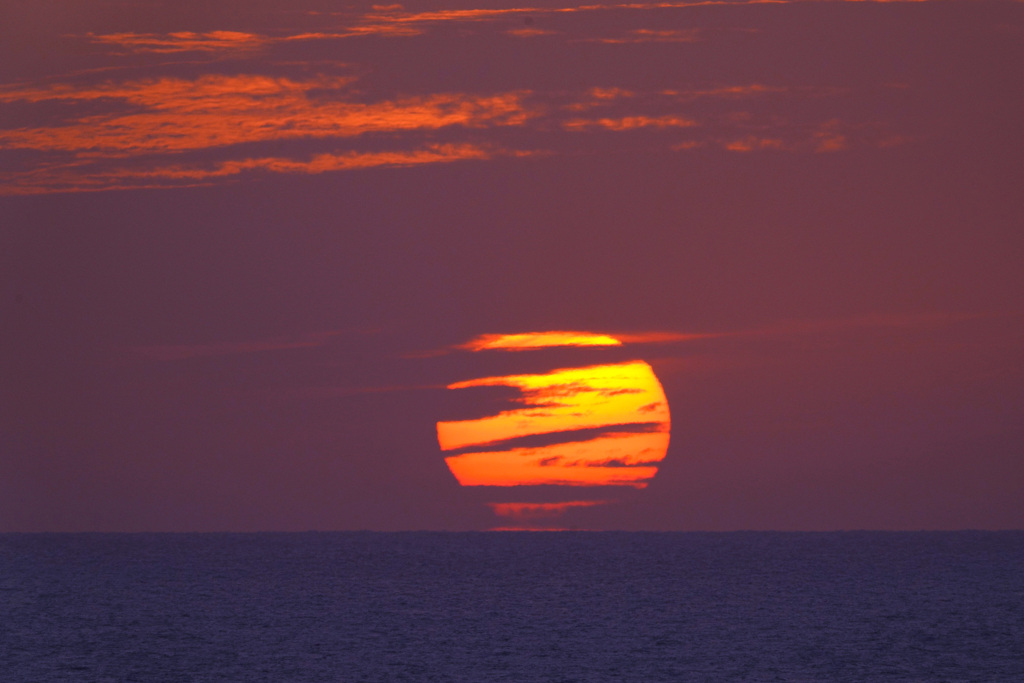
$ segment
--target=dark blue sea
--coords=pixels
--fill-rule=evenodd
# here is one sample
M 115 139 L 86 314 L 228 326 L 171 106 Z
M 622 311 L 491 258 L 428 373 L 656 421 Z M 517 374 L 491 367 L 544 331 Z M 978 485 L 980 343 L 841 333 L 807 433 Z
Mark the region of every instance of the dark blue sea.
M 358 533 L 0 535 L 0 680 L 6 682 L 383 681 L 1024 681 L 1024 532 L 844 533 Z

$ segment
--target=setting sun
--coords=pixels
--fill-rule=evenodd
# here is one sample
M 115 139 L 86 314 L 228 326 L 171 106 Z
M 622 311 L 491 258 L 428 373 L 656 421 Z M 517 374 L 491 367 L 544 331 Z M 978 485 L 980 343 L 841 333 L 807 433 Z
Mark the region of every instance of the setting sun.
M 657 472 L 656 464 L 665 457 L 669 441 L 670 419 L 665 393 L 649 365 L 639 360 L 622 363 L 555 370 L 546 374 L 516 375 L 484 378 L 450 384 L 449 390 L 486 386 L 506 386 L 520 390 L 519 407 L 475 420 L 439 422 L 437 428 L 441 451 L 458 451 L 445 461 L 462 486 L 564 485 L 579 486 L 621 485 L 642 488 Z

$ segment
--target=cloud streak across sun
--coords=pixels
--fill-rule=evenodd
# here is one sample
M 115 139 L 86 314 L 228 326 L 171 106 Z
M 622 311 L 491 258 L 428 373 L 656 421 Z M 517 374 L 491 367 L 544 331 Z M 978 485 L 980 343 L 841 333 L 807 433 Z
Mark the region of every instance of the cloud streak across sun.
M 509 334 L 489 334 L 481 335 L 466 343 L 455 348 L 473 351 L 494 350 L 521 350 L 556 347 L 573 346 L 619 346 L 623 343 L 612 335 L 573 331 L 552 331 Z
M 484 387 L 504 387 L 516 390 L 518 397 L 508 409 L 477 419 L 437 422 L 438 441 L 450 470 L 462 486 L 503 487 L 532 486 L 623 486 L 643 489 L 654 476 L 667 451 L 671 425 L 667 399 L 651 367 L 641 360 L 557 369 L 541 373 L 485 377 L 448 384 L 449 390 L 468 390 Z M 552 348 L 621 347 L 624 342 L 612 335 L 577 330 L 482 335 L 454 348 L 465 351 L 522 351 Z M 493 504 L 496 514 L 514 517 L 560 515 L 568 508 L 601 504 L 607 501 L 576 503 L 517 504 Z

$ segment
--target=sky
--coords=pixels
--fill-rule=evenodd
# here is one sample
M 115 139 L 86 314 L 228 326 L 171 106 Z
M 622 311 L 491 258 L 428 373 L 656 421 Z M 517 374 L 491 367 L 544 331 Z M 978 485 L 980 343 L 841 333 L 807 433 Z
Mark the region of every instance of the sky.
M 401 4 L 327 1 L 10 0 L 0 5 L 0 531 L 213 531 L 577 529 L 680 530 L 1024 529 L 1024 3 L 1008 0 L 595 2 L 439 0 Z

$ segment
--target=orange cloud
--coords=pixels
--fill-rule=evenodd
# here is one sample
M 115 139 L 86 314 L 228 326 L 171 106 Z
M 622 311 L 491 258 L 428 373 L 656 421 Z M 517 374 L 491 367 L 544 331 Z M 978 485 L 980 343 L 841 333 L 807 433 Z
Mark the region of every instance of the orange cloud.
M 145 174 L 154 177 L 202 179 L 234 175 L 251 170 L 262 170 L 280 173 L 296 173 L 315 174 L 332 171 L 385 166 L 405 166 L 473 159 L 486 159 L 495 156 L 494 150 L 468 144 L 450 145 L 434 145 L 421 150 L 405 151 L 331 154 L 327 153 L 318 155 L 307 161 L 276 157 L 254 158 L 222 162 L 211 169 L 179 167 L 170 167 L 149 172 Z M 139 177 L 139 173 L 132 173 L 132 177 Z
M 0 194 L 179 186 L 188 179 L 205 182 L 258 170 L 280 173 L 316 173 L 382 166 L 398 166 L 531 153 L 508 151 L 466 143 L 434 144 L 411 150 L 327 153 L 308 159 L 256 155 L 238 158 L 233 146 L 287 140 L 346 139 L 370 133 L 416 133 L 454 127 L 469 129 L 521 125 L 538 113 L 523 104 L 528 93 L 514 92 L 480 95 L 441 93 L 372 102 L 352 101 L 348 88 L 353 79 L 345 76 L 323 76 L 305 79 L 251 75 L 207 75 L 195 79 L 165 78 L 81 85 L 61 84 L 0 86 L 0 103 L 88 105 L 88 113 L 57 124 L 0 130 L 0 150 L 32 150 L 47 156 L 28 157 L 31 167 L 18 171 L 0 172 Z M 165 161 L 171 155 L 217 149 L 233 158 L 201 164 Z
M 555 35 L 556 32 L 548 30 L 540 29 L 533 27 L 521 27 L 523 28 L 511 29 L 505 32 L 508 35 L 524 38 L 528 38 L 549 35 Z
M 468 141 L 441 146 L 429 143 L 433 132 L 446 128 L 446 137 L 477 130 L 531 126 L 549 139 L 560 131 L 572 132 L 570 144 L 604 144 L 592 132 L 613 133 L 691 129 L 688 140 L 665 140 L 665 146 L 679 151 L 713 145 L 732 152 L 777 151 L 835 152 L 866 145 L 885 147 L 908 141 L 877 123 L 861 124 L 831 121 L 796 129 L 772 117 L 760 123 L 747 112 L 725 112 L 700 121 L 679 111 L 696 99 L 730 100 L 786 93 L 811 96 L 836 94 L 835 89 L 786 87 L 755 83 L 705 89 L 641 93 L 617 87 L 593 87 L 574 94 L 546 94 L 523 90 L 481 94 L 447 92 L 372 101 L 358 101 L 351 76 L 280 77 L 252 74 L 210 74 L 191 79 L 170 77 L 91 83 L 0 84 L 0 104 L 41 105 L 66 114 L 63 120 L 0 130 L 0 149 L 36 152 L 14 156 L 24 167 L 0 171 L 0 195 L 208 184 L 249 173 L 312 173 L 509 156 L 539 155 L 542 151 L 509 151 Z M 257 46 L 265 37 L 249 33 L 222 31 L 156 35 L 112 34 L 100 39 L 161 50 L 176 46 Z M 402 135 L 395 151 L 336 151 L 308 157 L 250 148 L 258 144 L 286 141 L 344 140 L 374 134 Z M 274 40 L 308 39 L 336 35 L 309 33 Z M 600 115 L 580 116 L 598 108 Z
M 626 98 L 636 96 L 635 92 L 625 89 L 616 87 L 606 88 L 594 87 L 589 90 L 589 94 L 594 98 L 600 100 L 612 100 L 622 98 Z
M 484 160 L 499 156 L 524 156 L 532 153 L 466 144 L 430 145 L 419 150 L 332 154 L 328 153 L 317 155 L 307 161 L 278 157 L 250 158 L 226 161 L 207 166 L 174 165 L 143 169 L 123 169 L 84 171 L 76 167 L 68 169 L 62 167 L 46 168 L 29 173 L 10 176 L 0 175 L 0 182 L 9 181 L 8 185 L 0 185 L 0 195 L 34 194 L 57 191 L 95 191 L 117 189 L 148 188 L 153 189 L 196 185 L 249 172 L 294 173 L 312 174 L 377 167 L 397 167 L 471 160 Z
M 637 93 L 626 89 L 614 87 L 605 88 L 597 87 L 593 87 L 585 94 L 589 96 L 563 106 L 563 109 L 574 111 L 583 111 L 594 108 L 612 105 L 616 100 L 636 97 Z
M 785 143 L 781 139 L 775 138 L 761 138 L 754 136 L 747 136 L 747 137 L 727 142 L 724 145 L 726 150 L 738 152 L 746 152 L 764 150 L 781 150 L 786 149 Z
M 731 100 L 762 97 L 774 94 L 796 92 L 801 94 L 822 95 L 836 95 L 835 89 L 813 88 L 797 88 L 759 84 L 755 83 L 706 89 L 681 90 L 667 89 L 655 92 L 642 93 L 621 88 L 591 88 L 584 97 L 564 105 L 562 109 L 570 111 L 586 111 L 590 109 L 629 106 L 635 110 L 644 107 L 656 106 L 663 110 L 665 106 L 688 105 L 695 100 L 710 99 L 727 101 Z M 625 130 L 640 127 L 689 127 L 698 125 L 694 119 L 677 114 L 671 115 L 645 115 L 638 112 L 631 115 L 616 117 L 604 117 L 600 119 L 580 119 L 563 122 L 563 127 L 575 130 L 598 128 Z
M 736 112 L 729 118 L 729 122 L 739 128 L 753 129 L 758 132 L 740 137 L 719 139 L 718 144 L 726 150 L 734 152 L 777 151 L 822 153 L 843 151 L 856 147 L 871 147 L 883 149 L 912 142 L 910 138 L 892 133 L 882 123 L 852 123 L 834 119 L 809 127 L 786 126 L 778 123 L 757 125 L 750 123 L 752 116 L 745 112 Z M 769 129 L 776 134 L 769 138 L 761 133 Z M 681 144 L 673 149 L 684 149 Z
M 188 32 L 176 32 L 164 34 L 140 33 L 88 34 L 92 43 L 111 46 L 132 52 L 170 53 L 194 51 L 247 51 L 264 47 L 273 40 L 265 35 L 233 31 L 213 31 L 204 33 Z
M 837 120 L 832 120 L 823 124 L 813 133 L 813 137 L 815 144 L 815 151 L 820 152 L 826 152 L 841 151 L 848 148 L 848 141 L 847 136 L 840 131 L 841 123 Z
M 417 36 L 423 31 L 414 27 L 384 23 L 386 24 L 361 24 L 336 32 L 308 32 L 291 35 L 278 36 L 223 30 L 200 33 L 193 32 L 151 33 L 136 33 L 130 32 L 106 34 L 88 34 L 89 40 L 94 44 L 110 46 L 126 53 L 146 53 L 167 54 L 189 52 L 248 52 L 265 48 L 275 44 L 301 41 L 324 40 L 334 40 L 364 35 Z
M 641 116 L 628 116 L 619 118 L 583 119 L 573 119 L 562 124 L 567 130 L 582 130 L 594 128 L 602 128 L 615 131 L 630 130 L 640 128 L 647 128 L 692 127 L 698 125 L 694 120 L 671 115 L 657 117 Z
M 193 80 L 172 78 L 78 87 L 63 85 L 29 88 L 7 87 L 0 90 L 0 102 L 111 100 L 143 110 L 89 115 L 63 125 L 0 131 L 0 148 L 50 150 L 106 154 L 173 152 L 272 140 L 347 137 L 373 132 L 437 129 L 448 126 L 476 127 L 520 124 L 533 115 L 523 107 L 523 94 L 514 92 L 483 96 L 449 93 L 370 103 L 326 99 L 322 92 L 341 89 L 352 80 L 344 77 L 324 77 L 302 81 L 253 75 L 233 76 L 212 75 Z M 312 90 L 322 94 L 312 97 Z

